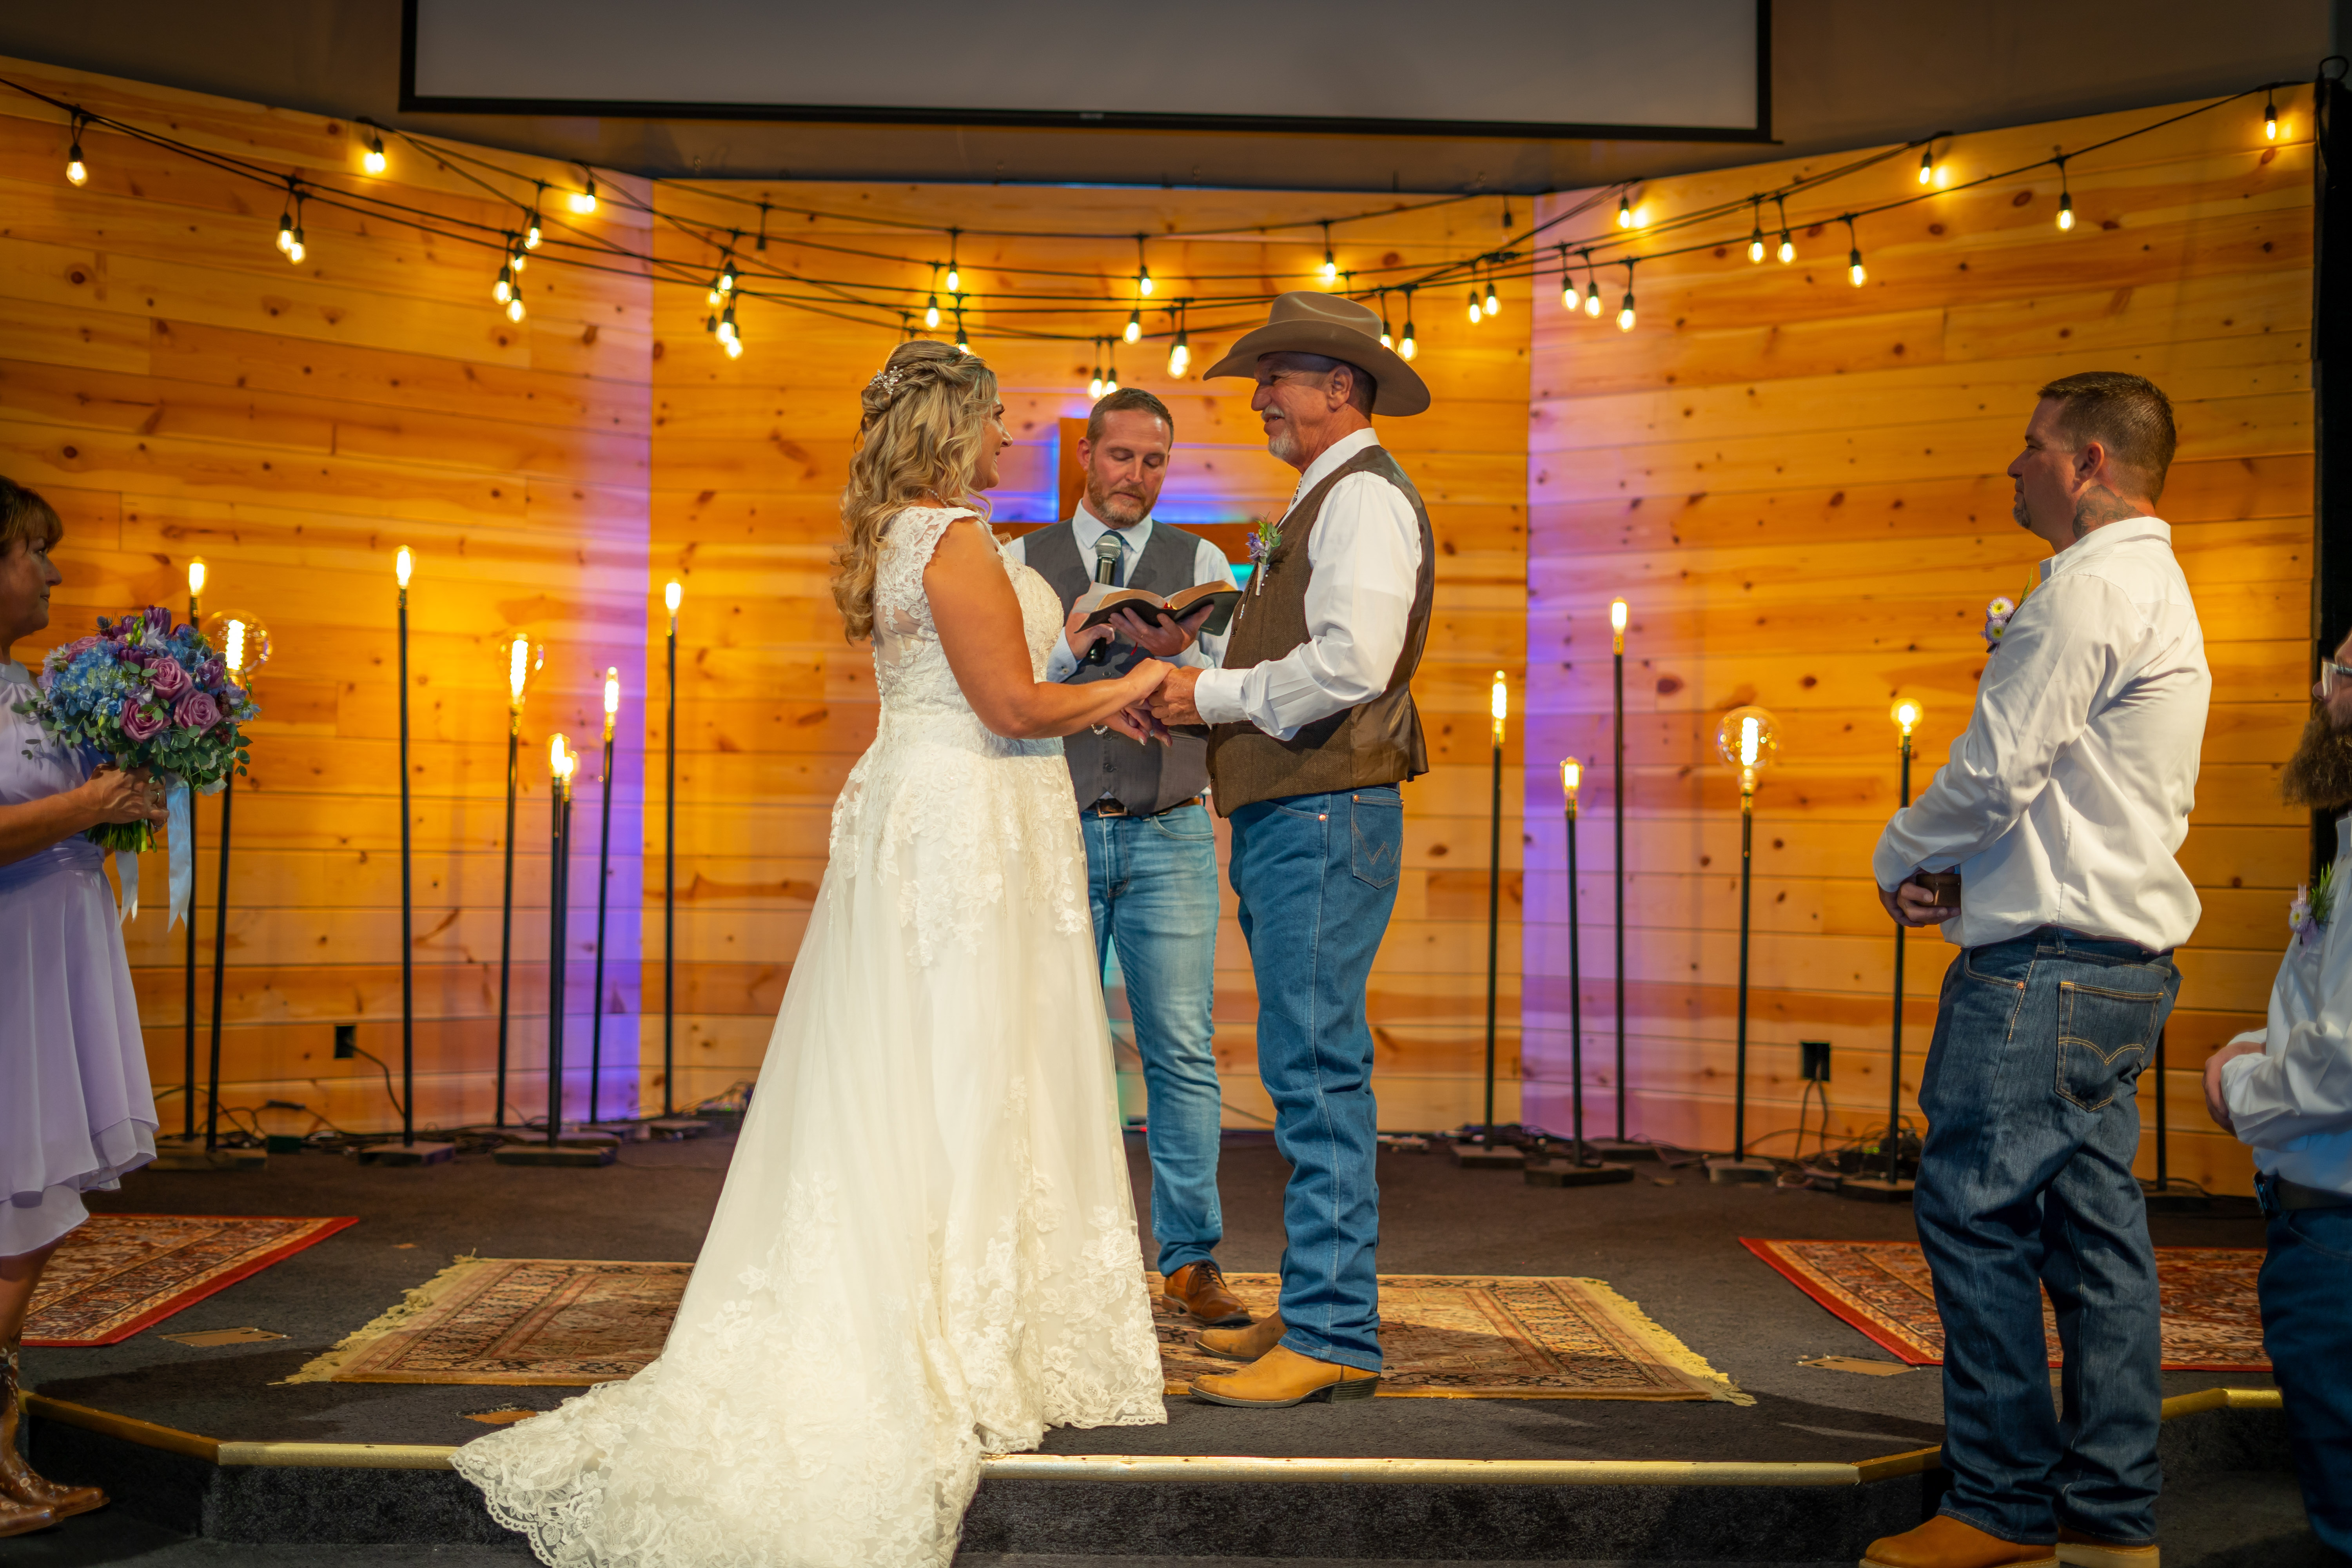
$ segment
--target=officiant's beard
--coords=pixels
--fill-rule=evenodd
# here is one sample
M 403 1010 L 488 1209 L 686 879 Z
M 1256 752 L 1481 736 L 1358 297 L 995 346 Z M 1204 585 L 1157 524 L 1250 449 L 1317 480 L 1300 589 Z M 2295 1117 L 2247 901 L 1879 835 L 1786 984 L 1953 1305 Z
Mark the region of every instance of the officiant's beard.
M 1099 520 L 1118 528 L 1129 527 L 1140 521 L 1147 511 L 1147 504 L 1141 497 L 1131 493 L 1098 490 L 1090 487 L 1087 496 L 1087 509 Z
M 2325 703 L 2316 705 L 2295 752 L 2285 765 L 2281 777 L 2282 796 L 2288 804 L 2330 811 L 2352 804 L 2352 731 L 2339 729 L 2331 721 Z

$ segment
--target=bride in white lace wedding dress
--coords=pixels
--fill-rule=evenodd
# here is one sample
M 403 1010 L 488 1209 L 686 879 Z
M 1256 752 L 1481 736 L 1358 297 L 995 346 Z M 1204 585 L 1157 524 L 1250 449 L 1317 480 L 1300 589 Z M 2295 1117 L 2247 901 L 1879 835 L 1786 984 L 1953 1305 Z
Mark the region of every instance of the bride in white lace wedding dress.
M 1034 1448 L 1047 1426 L 1162 1423 L 1162 1383 L 1119 1131 L 1079 832 L 1057 735 L 1124 717 L 1166 670 L 1151 662 L 1129 679 L 1066 687 L 1041 682 L 1062 618 L 1055 592 L 1029 568 L 1005 563 L 977 511 L 935 502 L 993 485 L 1003 430 L 993 376 L 977 358 L 925 340 L 901 345 L 866 392 L 837 588 L 853 636 L 871 630 L 880 700 L 879 731 L 835 804 L 829 859 L 719 1205 L 663 1355 L 643 1372 L 460 1448 L 455 1465 L 547 1563 L 583 1568 L 877 1568 L 950 1562 L 983 1455 Z

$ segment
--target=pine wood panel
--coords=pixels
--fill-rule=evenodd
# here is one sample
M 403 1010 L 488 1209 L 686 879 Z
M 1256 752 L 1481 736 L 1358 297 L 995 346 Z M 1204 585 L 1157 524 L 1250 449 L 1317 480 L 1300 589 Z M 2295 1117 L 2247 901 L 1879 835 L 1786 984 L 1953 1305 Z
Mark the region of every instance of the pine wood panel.
M 398 694 L 391 552 L 404 542 L 419 552 L 410 606 L 419 1122 L 454 1124 L 490 1114 L 507 713 L 488 645 L 509 625 L 551 640 L 550 666 L 526 712 L 518 853 L 511 1102 L 543 1109 L 548 869 L 545 738 L 560 723 L 586 754 L 572 889 L 567 1013 L 573 1095 L 584 1099 L 594 928 L 599 678 L 616 665 L 627 692 L 616 769 L 604 1019 L 605 1103 L 625 1109 L 638 1099 L 646 511 L 650 460 L 648 286 L 638 279 L 542 267 L 530 272 L 530 319 L 510 324 L 488 297 L 495 254 L 311 205 L 307 264 L 290 268 L 274 248 L 276 195 L 100 129 L 84 133 L 92 181 L 79 191 L 58 179 L 60 123 L 11 94 L 0 120 L 0 469 L 56 500 L 68 522 L 51 630 L 18 648 L 27 656 L 136 604 L 184 608 L 187 560 L 209 563 L 205 609 L 244 608 L 270 625 L 277 655 L 260 679 L 252 775 L 238 784 L 223 1022 L 225 1107 L 287 1098 L 358 1131 L 397 1124 L 375 1066 L 331 1058 L 333 1024 L 356 1024 L 361 1047 L 399 1068 Z M 368 181 L 345 123 L 11 61 L 4 68 L 92 108 L 335 185 L 347 181 L 441 213 L 505 222 L 478 189 L 395 144 L 391 175 Z M 183 931 L 166 928 L 154 891 L 127 934 L 167 1131 L 181 1123 Z M 200 1026 L 208 1024 L 219 804 L 199 802 Z M 593 231 L 642 237 L 647 218 L 611 202 Z M 308 1117 L 270 1111 L 272 1131 L 304 1131 Z
M 1738 943 L 1738 784 L 1713 754 L 1716 717 L 1737 703 L 1762 702 L 1783 721 L 1783 761 L 1757 795 L 1749 1132 L 1785 1153 L 1796 1131 L 1798 1038 L 1833 1041 L 1833 1137 L 1871 1135 L 1885 1117 L 1893 942 L 1869 879 L 1869 852 L 1896 797 L 1893 696 L 1926 700 L 1913 784 L 1923 786 L 1964 723 L 1985 658 L 1979 628 L 1987 597 L 2017 593 L 2043 549 L 2011 523 L 2006 468 L 2041 384 L 2078 369 L 2125 368 L 2154 378 L 2177 403 L 2181 448 L 2162 503 L 2205 626 L 2216 688 L 2192 828 L 2179 856 L 2206 904 L 2184 971 L 2167 1085 L 2173 1173 L 2248 1191 L 2244 1151 L 2204 1125 L 2193 1075 L 2204 1054 L 2259 1018 L 2278 954 L 2279 902 L 2304 875 L 2306 826 L 2275 798 L 2275 775 L 2305 712 L 2312 449 L 2308 356 L 2310 147 L 2263 145 L 2258 120 L 2219 112 L 2079 159 L 2068 170 L 2079 226 L 2055 229 L 2055 172 L 2043 170 L 1861 221 L 1868 286 L 1846 281 L 1844 226 L 1794 210 L 1799 261 L 1748 265 L 1738 217 L 1722 224 L 1723 246 L 1638 268 L 1641 322 L 1631 333 L 1539 307 L 1531 348 L 1523 1024 L 1529 1115 L 1564 1126 L 1570 1053 L 1561 808 L 1550 760 L 1572 751 L 1591 763 L 1580 839 L 1587 1128 L 1614 1118 L 1609 805 L 1622 787 L 1628 815 L 1628 1094 L 1633 1131 L 1712 1148 L 1729 1142 Z M 2147 122 L 2156 110 L 1958 138 L 1948 164 L 1963 180 Z M 1911 938 L 1903 1089 L 1908 1114 L 1948 951 L 1930 932 Z M 1665 216 L 1771 184 L 1811 165 L 1795 162 L 1651 183 L 1641 200 Z M 1608 601 L 1621 593 L 1634 605 L 1625 665 L 1627 779 L 1610 776 Z M 1914 194 L 1899 159 L 1834 188 L 1842 209 Z

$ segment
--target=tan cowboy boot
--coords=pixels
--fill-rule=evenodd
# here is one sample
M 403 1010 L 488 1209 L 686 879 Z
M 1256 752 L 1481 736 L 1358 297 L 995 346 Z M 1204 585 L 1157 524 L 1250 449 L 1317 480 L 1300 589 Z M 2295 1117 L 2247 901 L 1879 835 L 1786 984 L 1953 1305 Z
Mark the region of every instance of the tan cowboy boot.
M 1287 1407 L 1309 1402 L 1332 1402 L 1371 1398 L 1380 1383 L 1379 1373 L 1313 1359 L 1277 1345 L 1246 1367 L 1231 1373 L 1203 1375 L 1193 1380 L 1189 1389 L 1195 1398 L 1223 1405 L 1259 1408 Z
M 2160 1552 L 2156 1542 L 2135 1546 L 2119 1545 L 2061 1526 L 2057 1549 L 2058 1561 L 2074 1568 L 2160 1568 Z
M 1286 1331 L 1281 1314 L 1277 1311 L 1255 1323 L 1244 1328 L 1203 1330 L 1196 1337 L 1197 1347 L 1206 1353 L 1223 1359 L 1246 1363 L 1255 1362 L 1274 1349 Z
M 1861 1568 L 2056 1568 L 2059 1561 L 2053 1546 L 2011 1543 L 1948 1515 L 1940 1514 L 1909 1531 L 1873 1542 L 1861 1560 Z
M 51 1483 L 31 1469 L 19 1452 L 17 1439 L 21 1415 L 17 1346 L 11 1345 L 0 1353 L 0 1499 L 42 1515 L 42 1521 L 11 1531 L 0 1515 L 0 1533 L 23 1533 L 106 1505 L 108 1499 L 97 1487 L 67 1487 Z
M 1216 1328 L 1248 1326 L 1252 1320 L 1242 1301 L 1229 1290 L 1215 1261 L 1204 1259 L 1181 1267 L 1166 1278 L 1161 1300 L 1168 1310 L 1189 1313 L 1199 1323 Z

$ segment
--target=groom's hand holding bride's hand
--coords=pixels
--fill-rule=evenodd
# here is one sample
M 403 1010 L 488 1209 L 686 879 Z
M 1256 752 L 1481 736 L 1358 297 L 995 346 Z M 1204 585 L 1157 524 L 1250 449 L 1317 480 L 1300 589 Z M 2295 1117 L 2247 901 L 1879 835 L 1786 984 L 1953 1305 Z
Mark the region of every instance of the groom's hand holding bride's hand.
M 1151 710 L 1152 693 L 1179 668 L 1158 659 L 1146 658 L 1122 679 L 1128 703 L 1103 721 L 1138 742 L 1147 744 L 1155 740 L 1167 744 L 1171 738 L 1167 728 L 1154 718 Z
M 1150 699 L 1150 715 L 1161 724 L 1168 726 L 1189 725 L 1197 726 L 1204 723 L 1193 701 L 1193 694 L 1202 671 L 1194 667 L 1171 667 L 1170 674 L 1157 688 Z

